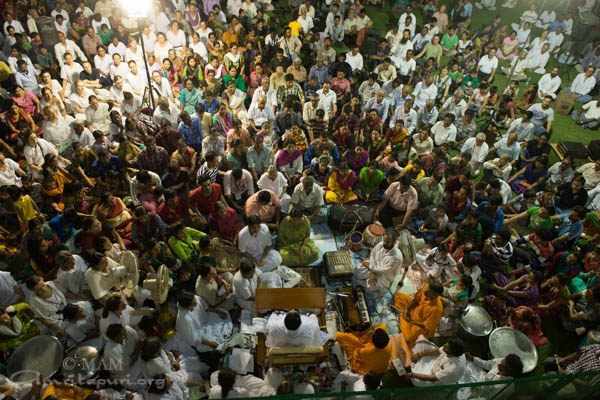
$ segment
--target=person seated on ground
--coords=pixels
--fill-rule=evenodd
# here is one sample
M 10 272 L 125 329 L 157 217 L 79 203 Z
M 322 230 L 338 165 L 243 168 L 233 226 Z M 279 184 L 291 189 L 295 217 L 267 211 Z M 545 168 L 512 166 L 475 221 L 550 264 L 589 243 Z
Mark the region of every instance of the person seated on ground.
M 387 329 L 383 324 L 373 326 L 369 329 L 358 333 L 353 333 L 337 332 L 336 339 L 344 352 L 353 372 L 359 374 L 365 374 L 371 371 L 382 374 L 388 370 L 390 361 L 392 357 L 392 345 L 390 341 Z
M 555 317 L 568 307 L 568 302 L 571 296 L 569 286 L 570 276 L 561 272 L 545 280 L 540 286 L 541 294 L 537 304 L 534 308 L 542 318 L 551 317 Z
M 485 276 L 491 277 L 494 273 L 499 272 L 505 273 L 506 269 L 506 266 L 512 258 L 514 250 L 512 245 L 510 242 L 511 234 L 507 230 L 503 229 L 488 237 L 485 241 L 481 252 L 480 265 Z
M 516 379 L 520 377 L 523 372 L 523 363 L 521 359 L 518 355 L 512 353 L 503 358 L 496 358 L 489 360 L 484 360 L 478 357 L 475 357 L 468 352 L 464 352 L 467 363 L 465 373 L 458 383 L 490 382 L 490 381 Z M 499 385 L 481 386 L 473 389 L 469 388 L 469 391 L 475 395 L 487 398 L 492 398 L 501 391 L 505 395 L 513 395 L 515 390 L 515 386 L 511 384 L 507 389 L 504 385 Z
M 319 251 L 314 242 L 310 237 L 311 226 L 310 219 L 306 216 L 297 208 L 293 208 L 290 212 L 288 216 L 284 218 L 280 225 L 277 237 L 278 243 L 278 248 L 282 258 L 282 263 L 289 266 L 296 265 L 308 265 L 315 261 L 319 256 Z
M 108 326 L 106 334 L 108 339 L 104 351 L 102 360 L 108 367 L 108 371 L 112 379 L 119 379 L 127 383 L 123 386 L 130 390 L 142 389 L 136 386 L 142 375 L 142 362 L 139 355 L 141 349 L 139 334 L 130 326 L 115 323 Z
M 512 281 L 505 275 L 501 273 L 495 273 L 494 276 L 495 282 L 490 283 L 490 289 L 506 291 L 509 296 L 508 304 L 530 306 L 536 305 L 539 297 L 539 285 L 542 283 L 544 274 L 543 271 L 533 270 Z
M 248 197 L 245 204 L 245 208 L 246 216 L 255 215 L 259 216 L 261 222 L 267 225 L 270 230 L 274 232 L 278 230 L 281 216 L 281 202 L 278 196 L 274 191 L 267 189 L 263 189 Z
M 214 211 L 210 215 L 208 221 L 208 226 L 211 236 L 219 238 L 223 243 L 232 244 L 236 241 L 237 233 L 243 228 L 243 224 L 235 210 L 222 201 L 217 201 Z
M 532 308 L 525 306 L 519 306 L 515 308 L 509 308 L 509 311 L 506 325 L 511 328 L 521 331 L 531 339 L 535 346 L 539 346 L 546 343 L 548 340 L 544 335 L 542 331 L 541 319 L 537 312 Z
M 99 324 L 99 317 L 94 314 L 91 303 L 84 301 L 76 301 L 78 302 L 67 304 L 63 311 L 63 332 L 67 340 L 67 344 L 69 347 L 89 345 L 100 349 L 103 347 L 103 339 L 100 335 Z
M 252 262 L 264 272 L 270 272 L 275 270 L 281 265 L 282 261 L 280 253 L 272 248 L 273 244 L 271 234 L 267 225 L 262 223 L 258 215 L 249 215 L 246 220 L 247 224 L 238 234 L 238 247 L 243 256 Z
M 434 385 L 447 385 L 456 384 L 464 374 L 466 367 L 465 346 L 461 339 L 450 339 L 441 349 L 429 341 L 421 335 L 412 349 L 412 354 L 411 358 L 413 362 L 411 370 L 407 375 L 413 385 L 419 387 L 424 387 Z
M 526 235 L 534 232 L 539 229 L 551 230 L 554 225 L 552 218 L 555 212 L 555 207 L 551 205 L 534 206 L 535 205 L 520 213 L 508 216 L 504 223 L 507 228 L 509 227 L 520 236 Z
M 388 291 L 403 262 L 403 256 L 401 251 L 396 245 L 398 235 L 395 230 L 390 229 L 385 234 L 382 241 L 375 246 L 371 252 L 369 260 L 363 261 L 360 266 L 355 267 L 354 274 L 356 278 L 366 281 L 366 288 L 368 292 Z
M 34 311 L 27 303 L 19 302 L 7 307 L 0 307 L 0 349 L 7 357 L 24 342 L 36 336 L 40 336 L 40 327 L 36 320 Z
M 385 190 L 384 198 L 375 211 L 374 217 L 382 223 L 384 227 L 394 226 L 396 230 L 402 230 L 409 222 L 413 212 L 417 208 L 418 202 L 418 195 L 416 189 L 411 186 L 411 178 L 407 175 L 402 175 Z
M 456 266 L 456 261 L 454 260 L 449 252 L 449 246 L 442 242 L 438 247 L 434 247 L 426 258 L 424 262 L 419 262 L 419 267 L 427 276 L 429 280 L 440 279 L 444 282 L 455 278 L 454 270 Z
M 413 296 L 398 292 L 393 297 L 393 302 L 392 309 L 396 310 L 400 315 L 400 330 L 407 344 L 411 347 L 420 335 L 427 337 L 431 337 L 435 331 L 441 319 L 443 312 L 443 305 L 440 297 L 444 290 L 443 285 L 438 282 L 434 281 L 426 285 Z
M 232 288 L 231 281 L 233 276 L 229 271 L 220 276 L 217 272 L 217 268 L 206 263 L 203 263 L 198 268 L 199 275 L 196 281 L 195 288 L 195 293 L 203 299 L 209 306 L 209 310 L 213 309 L 230 310 L 234 307 L 235 298 L 232 294 Z
M 349 370 L 342 370 L 336 377 L 332 383 L 331 387 L 333 392 L 350 392 L 355 393 L 360 392 L 377 390 L 381 384 L 381 375 L 373 371 L 370 371 L 363 375 L 355 373 Z
M 580 206 L 584 207 L 587 203 L 588 197 L 588 193 L 585 189 L 585 178 L 579 175 L 577 175 L 569 182 L 563 184 L 556 188 L 555 187 L 556 200 L 558 201 L 555 202 L 558 216 L 568 214 L 571 209 L 576 206 Z
M 268 347 L 292 347 L 315 346 L 322 346 L 330 339 L 329 336 L 320 330 L 318 319 L 315 314 L 301 314 L 296 310 L 292 309 L 285 314 L 275 312 L 270 315 L 266 325 L 266 340 L 265 345 Z
M 568 308 L 560 314 L 560 318 L 563 329 L 571 333 L 575 333 L 581 337 L 589 330 L 594 329 L 600 321 L 600 286 L 596 286 L 579 293 L 574 294 L 569 301 Z
M 291 209 L 298 209 L 305 215 L 306 215 L 313 224 L 321 222 L 324 217 L 322 209 L 324 202 L 323 190 L 312 176 L 305 176 L 294 188 L 291 198 Z
M 169 246 L 178 259 L 182 260 L 185 265 L 190 269 L 194 269 L 194 263 L 198 261 L 198 242 L 202 237 L 206 235 L 204 232 L 188 227 L 187 228 L 182 220 L 169 227 L 169 231 L 171 232 L 170 236 L 167 242 Z
M 215 351 L 225 340 L 223 336 L 214 329 L 217 324 L 223 324 L 222 334 L 230 334 L 232 328 L 231 321 L 227 312 L 215 309 L 216 314 L 209 312 L 208 304 L 204 300 L 190 292 L 183 292 L 178 299 L 178 309 L 175 327 L 176 334 L 168 345 L 169 349 L 179 352 L 189 371 L 204 373 L 210 368 L 214 370 L 220 361 L 220 354 Z
M 352 204 L 356 202 L 358 198 L 353 189 L 357 181 L 357 177 L 355 172 L 349 168 L 345 162 L 342 162 L 337 170 L 334 170 L 330 175 L 328 181 L 328 189 L 325 194 L 325 199 L 328 204 Z
M 560 222 L 560 226 L 558 229 L 557 237 L 551 241 L 557 251 L 560 251 L 570 249 L 576 242 L 583 232 L 583 223 L 582 221 L 585 216 L 585 209 L 581 206 L 577 205 L 572 208 L 568 214 L 564 215 L 557 215 L 553 216 L 553 221 L 556 223 Z
M 576 110 L 573 110 L 571 115 L 573 120 L 575 121 L 575 124 L 587 129 L 596 129 L 600 124 L 600 108 L 597 100 L 591 100 L 586 103 L 580 108 Z
M 510 184 L 512 189 L 517 195 L 528 189 L 534 189 L 536 192 L 543 189 L 545 180 L 546 180 L 548 159 L 546 156 L 539 156 L 533 163 L 529 163 L 515 174 L 506 182 Z

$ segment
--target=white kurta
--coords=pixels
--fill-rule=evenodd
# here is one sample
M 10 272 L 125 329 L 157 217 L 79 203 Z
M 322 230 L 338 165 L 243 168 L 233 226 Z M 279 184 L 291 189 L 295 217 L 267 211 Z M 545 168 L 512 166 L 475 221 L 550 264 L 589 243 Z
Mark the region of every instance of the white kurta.
M 47 299 L 43 299 L 39 297 L 33 292 L 30 299 L 30 305 L 37 316 L 43 319 L 48 320 L 56 327 L 60 328 L 63 320 L 62 314 L 58 314 L 57 312 L 64 309 L 67 304 L 66 298 L 53 282 L 45 282 L 52 290 L 52 295 Z
M 330 337 L 320 331 L 318 320 L 315 314 L 306 315 L 301 313 L 301 324 L 298 329 L 294 331 L 288 330 L 285 326 L 284 321 L 286 314 L 272 313 L 266 325 L 267 335 L 265 345 L 268 347 L 291 347 L 314 346 L 323 346 Z
M 415 379 L 411 380 L 414 386 L 421 387 L 436 385 L 445 385 L 456 384 L 463 375 L 466 367 L 466 359 L 464 355 L 457 357 L 450 357 L 440 348 L 440 355 L 432 357 L 424 357 L 420 359 L 412 365 L 412 372 L 422 374 L 436 376 L 437 382 L 432 382 Z M 428 341 L 421 334 L 412 350 L 413 354 L 437 347 L 434 344 Z
M 75 260 L 75 264 L 72 270 L 68 271 L 63 270 L 62 268 L 57 271 L 57 278 L 55 281 L 56 286 L 60 289 L 63 294 L 70 292 L 77 295 L 84 289 L 87 289 L 87 282 L 85 278 L 85 274 L 88 268 L 86 263 L 80 255 L 72 255 Z
M 110 312 L 106 318 L 101 318 L 99 324 L 100 332 L 104 339 L 108 341 L 108 337 L 106 336 L 106 332 L 108 328 L 111 324 L 121 324 L 125 326 L 136 326 L 140 322 L 142 317 L 141 315 L 135 316 L 133 314 L 134 310 L 131 306 L 127 305 L 121 312 L 119 316 L 112 312 Z
M 120 284 L 120 280 L 119 276 L 123 267 L 121 267 L 112 259 L 108 258 L 109 264 L 106 274 L 93 268 L 89 268 L 84 275 L 91 293 L 95 300 L 101 299 L 101 298 L 110 293 L 112 288 L 118 288 Z
M 369 268 L 359 266 L 355 268 L 355 276 L 359 279 L 367 280 L 366 288 L 370 292 L 378 291 L 382 289 L 389 289 L 403 261 L 403 257 L 401 252 L 395 245 L 391 250 L 384 249 L 383 242 L 379 242 L 371 251 L 369 263 Z M 368 282 L 371 273 L 374 273 L 376 277 L 375 282 Z
M 132 390 L 140 389 L 135 385 L 142 375 L 142 362 L 139 356 L 134 364 L 130 366 L 130 359 L 134 352 L 137 344 L 140 340 L 137 332 L 132 327 L 124 325 L 126 332 L 126 337 L 122 343 L 117 343 L 111 340 L 108 341 L 105 347 L 103 357 L 104 364 L 111 374 L 112 378 L 117 379 L 122 379 L 125 387 Z
M 267 225 L 261 224 L 258 232 L 254 235 L 250 234 L 248 226 L 244 227 L 238 234 L 238 248 L 243 253 L 247 252 L 253 257 L 260 260 L 266 247 L 273 247 L 272 236 Z M 265 258 L 262 266 L 256 265 L 264 272 L 271 272 L 281 265 L 282 259 L 278 251 L 271 249 Z
M 498 358 L 490 360 L 483 360 L 477 357 L 474 357 L 473 361 L 467 361 L 465 371 L 463 376 L 458 383 L 490 382 L 488 381 L 508 380 L 513 378 L 501 375 L 498 368 L 498 367 L 503 358 Z M 497 391 L 503 390 L 501 398 L 507 398 L 514 393 L 514 384 L 510 383 L 508 389 L 504 389 L 504 385 L 481 386 L 477 388 L 477 392 L 480 397 L 487 398 L 493 398 Z M 470 388 L 462 388 L 463 391 L 470 390 Z
M 82 319 L 74 321 L 69 321 L 65 320 L 63 323 L 63 332 L 66 337 L 68 347 L 87 345 L 93 346 L 100 350 L 103 346 L 104 342 L 103 337 L 99 335 L 93 338 L 86 340 L 86 336 L 91 332 L 93 332 L 96 328 L 95 316 L 94 311 L 90 303 L 86 301 L 78 301 L 80 302 L 73 303 L 84 310 L 85 317 Z

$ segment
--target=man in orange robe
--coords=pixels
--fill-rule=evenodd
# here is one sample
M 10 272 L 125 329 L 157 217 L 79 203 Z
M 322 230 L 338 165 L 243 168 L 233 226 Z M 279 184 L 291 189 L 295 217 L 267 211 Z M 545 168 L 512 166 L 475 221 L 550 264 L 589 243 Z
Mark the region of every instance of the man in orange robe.
M 443 313 L 443 305 L 440 296 L 443 292 L 443 286 L 436 281 L 425 286 L 413 296 L 402 293 L 397 293 L 394 295 L 392 308 L 400 314 L 400 330 L 409 347 L 415 342 L 420 335 L 430 338 L 435 331 L 439 323 Z
M 381 324 L 375 326 L 368 330 L 356 333 L 348 333 L 338 332 L 335 337 L 341 348 L 345 351 L 347 359 L 350 363 L 351 368 L 355 373 L 363 375 L 371 371 L 381 374 L 385 373 L 388 369 L 392 355 L 392 346 L 385 325 Z

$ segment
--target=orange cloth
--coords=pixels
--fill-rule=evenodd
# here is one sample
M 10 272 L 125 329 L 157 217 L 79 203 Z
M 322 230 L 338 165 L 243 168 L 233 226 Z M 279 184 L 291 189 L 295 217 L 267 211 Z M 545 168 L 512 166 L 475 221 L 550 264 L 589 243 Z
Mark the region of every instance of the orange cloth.
M 429 288 L 429 285 L 425 285 L 422 289 L 415 294 L 414 297 L 403 293 L 396 293 L 393 299 L 394 305 L 401 310 L 406 310 L 413 301 L 417 301 L 417 305 L 410 311 L 410 318 L 417 322 L 422 322 L 425 326 L 424 328 L 407 322 L 403 315 L 400 321 L 400 330 L 406 342 L 411 346 L 421 334 L 428 338 L 432 336 L 436 329 L 441 319 L 443 312 L 443 303 L 439 297 L 431 301 L 426 298 L 425 294 Z
M 388 369 L 392 355 L 393 346 L 391 342 L 383 349 L 379 349 L 375 347 L 372 341 L 372 333 L 378 329 L 383 329 L 387 334 L 387 327 L 382 324 L 373 327 L 366 331 L 355 333 L 348 333 L 338 332 L 335 337 L 341 348 L 345 351 L 347 359 L 350 363 L 351 369 L 358 374 L 365 374 L 371 371 L 381 374 L 385 373 Z

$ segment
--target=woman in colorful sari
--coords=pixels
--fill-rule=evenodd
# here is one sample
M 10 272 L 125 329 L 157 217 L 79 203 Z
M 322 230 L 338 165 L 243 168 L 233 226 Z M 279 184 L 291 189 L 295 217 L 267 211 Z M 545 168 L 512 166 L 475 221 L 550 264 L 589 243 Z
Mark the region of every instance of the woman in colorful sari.
M 301 150 L 298 149 L 295 143 L 292 139 L 284 140 L 284 148 L 279 151 L 276 157 L 276 166 L 284 175 L 288 182 L 288 187 L 293 187 L 297 182 L 302 173 L 303 167 L 303 159 Z
M 92 213 L 101 223 L 106 236 L 112 237 L 111 229 L 116 228 L 122 238 L 131 238 L 131 221 L 132 217 L 122 200 L 109 192 L 105 192 L 100 198 L 98 202 L 93 208 Z
M 363 146 L 370 156 L 372 160 L 380 161 L 383 157 L 384 151 L 386 147 L 387 142 L 385 138 L 381 136 L 381 133 L 377 130 L 373 130 L 370 136 L 367 137 L 363 143 Z
M 43 171 L 43 179 L 40 191 L 47 204 L 43 208 L 43 210 L 53 210 L 57 212 L 61 212 L 65 208 L 63 200 L 63 195 L 66 183 L 72 182 L 72 178 L 68 172 L 58 164 L 58 159 L 56 155 L 51 154 L 46 155 Z
M 181 92 L 180 99 L 180 110 L 188 112 L 191 116 L 195 114 L 195 105 L 201 101 L 201 95 L 198 89 L 194 87 L 193 79 L 187 78 L 185 81 L 185 86 Z
M 35 323 L 34 316 L 34 312 L 28 304 L 24 303 L 18 303 L 0 310 L 0 351 L 4 353 L 7 357 L 24 342 L 36 336 L 40 335 L 40 327 Z
M 234 117 L 232 113 L 227 109 L 227 105 L 225 103 L 221 102 L 218 109 L 213 118 L 213 125 L 217 126 L 221 129 L 221 134 L 226 137 L 227 133 L 234 128 Z
M 176 53 L 174 49 L 169 49 L 169 58 L 165 58 L 162 63 L 162 66 L 160 71 L 164 78 L 168 80 L 172 88 L 176 87 L 180 87 L 179 80 L 179 75 L 178 71 L 183 67 L 183 62 L 181 58 L 177 57 Z
M 353 188 L 357 181 L 357 177 L 355 172 L 349 169 L 347 163 L 341 163 L 339 169 L 333 171 L 330 175 L 328 181 L 328 189 L 325 196 L 325 199 L 328 204 L 351 204 L 356 202 L 358 198 L 356 194 L 353 190 Z
M 307 265 L 315 261 L 319 255 L 319 251 L 313 240 L 310 239 L 310 230 L 311 226 L 309 218 L 303 215 L 299 209 L 295 208 L 290 211 L 288 216 L 284 218 L 280 225 L 278 235 L 278 248 L 282 258 L 282 264 L 287 266 L 302 265 Z
M 21 86 L 17 85 L 14 90 L 14 94 L 11 98 L 19 107 L 32 116 L 41 112 L 41 108 L 39 99 L 33 92 L 26 90 Z
M 238 232 L 243 228 L 243 226 L 235 210 L 220 201 L 216 203 L 214 211 L 210 215 L 208 221 L 209 231 L 212 236 L 216 236 L 222 241 L 228 244 L 233 244 L 233 243 L 237 237 Z
M 349 150 L 345 153 L 344 157 L 346 161 L 350 167 L 354 172 L 359 173 L 362 168 L 368 166 L 370 158 L 369 153 L 365 150 L 361 144 L 354 145 L 354 149 Z

